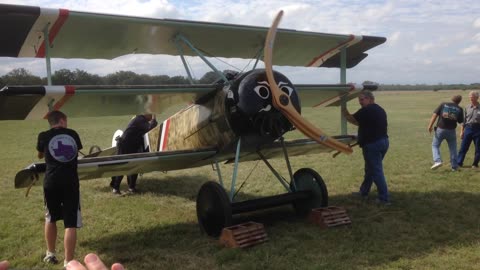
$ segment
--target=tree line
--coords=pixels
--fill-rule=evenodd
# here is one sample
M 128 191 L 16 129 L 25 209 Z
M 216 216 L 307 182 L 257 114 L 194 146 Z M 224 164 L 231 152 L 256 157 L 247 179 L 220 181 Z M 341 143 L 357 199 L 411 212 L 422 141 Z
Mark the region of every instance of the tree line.
M 89 73 L 83 70 L 77 69 L 73 71 L 66 69 L 61 69 L 54 72 L 51 77 L 53 85 L 151 85 L 174 84 L 190 84 L 189 78 L 182 76 L 154 75 L 140 74 L 130 71 L 120 71 L 104 76 Z M 391 84 L 380 84 L 369 81 L 365 81 L 366 84 L 378 84 L 380 90 L 388 91 L 391 90 L 429 90 L 433 91 L 444 90 L 459 90 L 480 89 L 480 83 L 464 84 L 438 84 L 434 85 L 420 84 L 411 85 Z M 0 77 L 0 86 L 11 85 L 47 85 L 47 78 L 34 75 L 24 68 L 17 68 Z M 212 83 L 218 79 L 217 73 L 211 71 L 204 74 L 200 79 L 194 80 L 194 83 L 205 84 Z
M 61 69 L 54 72 L 51 77 L 52 83 L 54 85 L 151 85 L 174 84 L 188 84 L 190 83 L 189 79 L 183 76 L 175 76 L 171 77 L 166 75 L 154 75 L 140 74 L 130 71 L 120 71 L 104 76 L 89 73 L 83 70 L 77 69 L 73 71 L 66 69 Z M 24 68 L 17 68 L 0 77 L 0 84 L 2 87 L 6 85 L 47 85 L 47 78 L 34 75 Z M 213 72 L 208 72 L 200 79 L 193 82 L 201 84 L 208 83 L 213 83 L 216 79 L 216 74 Z

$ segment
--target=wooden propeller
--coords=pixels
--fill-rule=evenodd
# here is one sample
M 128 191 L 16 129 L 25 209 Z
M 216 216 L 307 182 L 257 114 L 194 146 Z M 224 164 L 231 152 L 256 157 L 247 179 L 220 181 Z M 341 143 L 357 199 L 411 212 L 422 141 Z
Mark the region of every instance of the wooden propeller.
M 335 139 L 328 136 L 321 130 L 315 127 L 298 113 L 292 104 L 289 96 L 280 90 L 274 78 L 272 66 L 272 59 L 274 42 L 278 26 L 283 15 L 283 11 L 279 11 L 269 30 L 265 41 L 264 54 L 264 59 L 265 67 L 268 83 L 269 83 L 272 95 L 272 102 L 275 108 L 282 112 L 289 121 L 300 131 L 305 135 L 321 144 L 344 153 L 349 154 L 353 152 L 351 147 Z

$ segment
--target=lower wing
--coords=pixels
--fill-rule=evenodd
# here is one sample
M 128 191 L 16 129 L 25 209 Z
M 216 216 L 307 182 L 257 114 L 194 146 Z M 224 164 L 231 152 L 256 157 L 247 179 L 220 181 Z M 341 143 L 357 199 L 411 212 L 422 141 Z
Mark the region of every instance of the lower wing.
M 234 160 L 234 153 L 230 152 L 226 153 L 218 153 L 216 149 L 185 150 L 119 155 L 115 155 L 103 156 L 102 152 L 95 154 L 95 157 L 88 156 L 78 160 L 78 169 L 79 179 L 83 180 L 114 176 L 119 175 L 126 175 L 156 171 L 167 171 L 178 170 L 202 166 L 214 163 L 216 161 L 226 161 L 228 164 Z M 42 183 L 46 167 L 45 163 L 33 163 L 17 173 L 15 179 L 15 188 L 23 188 Z M 334 151 L 332 149 L 309 139 L 299 139 L 285 142 L 285 146 L 289 156 L 294 156 L 330 152 Z M 280 142 L 274 142 L 273 144 L 263 147 L 260 151 L 264 157 L 268 159 L 284 157 L 283 149 Z M 261 159 L 254 149 L 245 149 L 241 151 L 240 161 L 251 161 Z M 346 144 L 353 144 L 357 141 L 355 136 L 336 136 L 334 138 Z M 110 152 L 107 153 L 111 153 L 111 149 L 106 149 Z

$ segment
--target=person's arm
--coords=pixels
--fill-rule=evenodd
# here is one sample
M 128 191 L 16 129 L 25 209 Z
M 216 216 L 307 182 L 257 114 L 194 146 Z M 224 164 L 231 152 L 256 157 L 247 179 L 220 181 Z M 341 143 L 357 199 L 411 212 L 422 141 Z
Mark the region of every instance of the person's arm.
M 348 122 L 356 126 L 360 125 L 358 123 L 358 122 L 353 115 L 349 113 L 346 107 L 345 107 L 343 108 L 342 109 L 342 114 L 343 114 L 347 121 Z
M 466 125 L 467 117 L 467 109 L 466 107 L 463 111 L 463 124 L 461 126 L 460 135 L 460 139 L 463 139 L 464 135 L 465 123 Z
M 431 118 L 427 129 L 429 133 L 431 133 L 433 129 L 433 126 L 438 116 L 436 113 L 434 113 Z
M 37 144 L 36 148 L 37 152 L 37 156 L 39 159 L 43 159 L 44 157 L 44 153 L 43 151 L 45 142 L 44 144 L 43 132 L 42 134 L 41 132 L 38 136 L 37 140 Z
M 158 122 L 157 122 L 155 114 L 153 114 L 152 117 L 152 119 L 149 123 L 149 128 L 148 132 L 149 131 L 154 128 L 158 125 Z

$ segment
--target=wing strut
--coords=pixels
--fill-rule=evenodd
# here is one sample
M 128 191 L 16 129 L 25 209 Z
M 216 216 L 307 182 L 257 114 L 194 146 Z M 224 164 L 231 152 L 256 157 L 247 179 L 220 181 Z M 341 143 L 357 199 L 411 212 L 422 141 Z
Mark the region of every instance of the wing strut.
M 241 137 L 239 137 L 237 144 L 236 152 L 235 157 L 234 169 L 232 174 L 232 178 L 230 194 L 230 202 L 233 203 L 234 196 L 235 192 L 235 187 L 238 171 L 239 159 L 240 155 L 241 143 Z
M 218 70 L 202 53 L 191 44 L 187 38 L 180 34 L 179 34 L 175 37 L 175 41 L 179 41 L 180 40 L 183 42 L 193 51 L 213 70 L 216 73 L 228 84 L 229 82 L 228 80 L 223 73 Z
M 192 85 L 194 84 L 193 78 L 191 74 L 190 70 L 187 64 L 185 59 L 183 50 L 177 39 L 176 41 L 175 39 L 175 44 L 179 53 L 180 56 L 183 64 L 188 76 L 189 80 Z
M 50 87 L 52 85 L 51 72 L 51 66 L 50 49 L 50 45 L 49 38 L 50 40 L 49 33 L 49 27 L 50 23 L 47 23 L 43 31 L 44 35 L 45 53 L 46 66 L 47 72 L 47 83 Z
M 341 67 L 340 70 L 340 83 L 342 84 L 346 84 L 346 57 L 347 59 L 346 50 L 346 46 L 343 46 L 340 50 L 340 63 Z M 347 103 L 346 95 L 343 95 L 340 99 L 340 108 L 341 106 L 340 115 L 341 131 L 341 135 L 347 135 L 347 123 L 346 119 L 343 115 L 342 112 L 346 107 L 346 101 Z
M 279 181 L 284 187 L 287 191 L 288 193 L 292 192 L 291 188 L 289 187 L 288 183 L 273 167 L 268 161 L 266 157 L 262 154 L 260 150 L 257 150 L 257 153 L 262 160 L 265 164 Z M 288 160 L 288 156 L 286 156 L 287 164 L 287 165 L 289 168 L 289 172 L 291 179 L 291 183 L 293 183 L 293 176 L 291 173 L 291 169 L 290 164 Z M 286 149 L 284 147 L 284 153 L 286 153 Z

